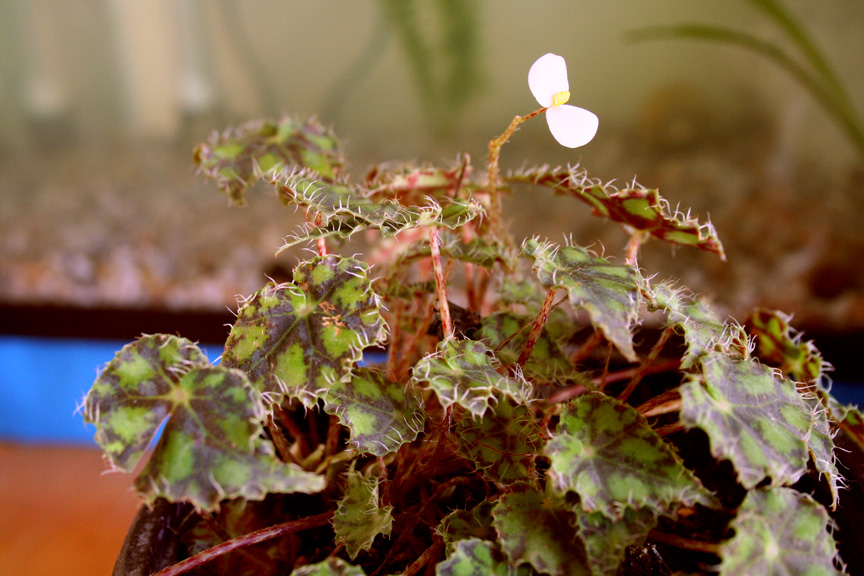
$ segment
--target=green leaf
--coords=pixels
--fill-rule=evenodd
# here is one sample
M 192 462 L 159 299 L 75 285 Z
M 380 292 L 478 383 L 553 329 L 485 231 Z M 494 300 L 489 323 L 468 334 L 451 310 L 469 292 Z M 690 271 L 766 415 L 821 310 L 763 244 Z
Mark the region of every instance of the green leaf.
M 482 343 L 469 340 L 446 339 L 438 343 L 438 352 L 422 359 L 415 365 L 411 381 L 416 384 L 427 383 L 437 395 L 442 406 L 446 408 L 454 404 L 460 405 L 476 417 L 482 417 L 486 411 L 496 392 L 509 396 L 518 402 L 525 402 L 530 395 L 530 388 L 527 382 L 499 374 L 496 370 L 498 363 L 491 351 Z
M 527 324 L 533 323 L 534 319 L 509 312 L 499 312 L 483 317 L 481 330 L 474 336 L 485 342 L 491 348 L 497 350 L 496 354 L 504 365 L 510 365 L 516 362 L 527 340 L 530 330 L 525 329 L 517 335 L 513 335 Z M 557 342 L 551 338 L 545 326 L 530 356 L 522 369 L 523 373 L 530 381 L 537 381 L 563 383 L 578 379 L 580 376 Z M 501 347 L 509 337 L 509 342 Z
M 331 556 L 320 562 L 299 567 L 292 571 L 290 576 L 366 576 L 365 572 L 361 567 L 352 565 L 340 558 Z
M 277 122 L 267 121 L 250 122 L 223 134 L 215 134 L 206 142 L 199 145 L 195 150 L 194 159 L 200 171 L 207 177 L 216 181 L 219 189 L 238 205 L 244 204 L 246 189 L 267 173 L 302 167 L 315 171 L 320 179 L 333 180 L 344 166 L 335 136 L 313 119 L 302 121 L 285 117 Z
M 619 190 L 610 184 L 604 184 L 599 180 L 590 178 L 586 170 L 575 167 L 550 170 L 547 166 L 506 176 L 506 182 L 519 182 L 551 187 L 555 194 L 575 197 L 590 205 L 597 215 L 604 216 L 623 225 L 625 229 L 643 232 L 668 243 L 695 247 L 718 255 L 725 261 L 724 250 L 710 221 L 701 223 L 696 219 L 672 209 L 668 201 L 661 197 L 658 190 L 644 188 L 634 181 L 632 185 Z
M 475 264 L 487 268 L 491 268 L 497 263 L 508 269 L 514 269 L 518 255 L 514 249 L 500 242 L 478 236 L 465 243 L 456 233 L 442 230 L 439 234 L 439 248 L 442 255 L 462 262 Z M 430 243 L 426 238 L 403 246 L 395 245 L 400 250 L 389 263 L 390 269 L 395 272 L 404 269 L 417 260 L 430 257 L 431 253 Z
M 651 288 L 650 297 L 654 308 L 668 310 L 667 324 L 674 327 L 683 334 L 687 350 L 681 362 L 681 369 L 691 368 L 701 358 L 710 352 L 716 350 L 729 351 L 733 343 L 746 338 L 739 325 L 726 326 L 705 303 L 693 299 L 691 295 L 681 290 L 677 290 L 667 283 L 661 283 Z
M 299 264 L 294 270 L 294 283 L 268 284 L 243 304 L 227 341 L 222 363 L 226 366 L 242 369 L 262 392 L 277 401 L 283 394 L 298 398 L 310 408 L 326 389 L 337 382 L 349 379 L 354 364 L 361 359 L 363 348 L 382 342 L 385 336 L 385 324 L 380 312 L 379 300 L 368 281 L 366 265 L 351 258 L 330 255 Z
M 493 524 L 498 532 L 501 546 L 512 564 L 529 564 L 538 572 L 555 576 L 578 576 L 590 574 L 584 548 L 576 533 L 573 514 L 561 500 L 534 490 L 528 490 L 521 492 L 512 492 L 503 496 L 493 510 Z
M 802 341 L 802 334 L 793 329 L 789 324 L 790 318 L 781 312 L 762 309 L 755 309 L 746 321 L 756 342 L 756 354 L 764 362 L 779 369 L 790 378 L 797 382 L 811 384 L 820 382 L 828 365 L 812 341 Z
M 369 550 L 378 534 L 390 535 L 393 519 L 391 514 L 392 506 L 381 507 L 379 502 L 377 478 L 365 478 L 362 473 L 354 471 L 353 467 L 347 474 L 344 494 L 335 513 L 333 523 L 336 542 L 344 545 L 352 561 L 361 550 Z
M 462 540 L 477 539 L 492 541 L 497 540 L 497 534 L 492 525 L 492 509 L 496 503 L 489 500 L 485 500 L 469 511 L 458 509 L 444 517 L 435 532 L 441 536 L 447 546 L 448 551 L 452 551 L 456 543 Z
M 424 206 L 406 206 L 393 201 L 376 202 L 363 194 L 363 190 L 346 184 L 326 183 L 305 172 L 275 174 L 271 180 L 276 186 L 280 198 L 284 204 L 300 206 L 321 216 L 320 223 L 308 223 L 292 238 L 288 238 L 280 251 L 300 243 L 318 239 L 332 237 L 344 239 L 361 230 L 372 229 L 379 231 L 383 237 L 387 238 L 409 229 L 428 226 L 436 226 L 454 229 L 482 215 L 482 207 L 473 200 L 452 199 L 444 205 L 428 199 Z
M 818 575 L 833 576 L 842 573 L 833 565 L 837 554 L 836 545 L 829 533 L 830 519 L 827 512 L 809 496 L 784 487 L 772 487 L 754 490 L 747 495 L 731 525 L 735 532 L 735 536 L 722 544 L 720 554 L 722 562 L 718 570 L 724 574 L 757 574 L 761 576 Z
M 221 499 L 240 497 L 259 501 L 269 492 L 316 492 L 324 487 L 324 479 L 292 465 L 285 465 L 273 456 L 271 445 L 260 438 L 263 407 L 259 396 L 241 371 L 203 364 L 199 350 L 186 340 L 169 336 L 158 335 L 145 337 L 123 348 L 100 375 L 85 402 L 85 419 L 97 425 L 96 439 L 114 464 L 128 471 L 138 463 L 143 448 L 151 442 L 162 420 L 169 419 L 152 455 L 134 484 L 141 497 L 150 502 L 161 496 L 173 501 L 186 500 L 202 510 L 217 510 Z
M 737 472 L 739 480 L 745 488 L 752 489 L 767 476 L 771 477 L 774 484 L 792 484 L 806 471 L 808 456 L 806 440 L 811 428 L 811 412 L 790 381 L 776 376 L 771 369 L 752 360 L 731 359 L 715 351 L 700 359 L 702 374 L 695 374 L 679 388 L 682 398 L 681 421 L 688 427 L 697 427 L 707 432 L 714 457 L 730 460 Z
M 465 418 L 458 422 L 455 428 L 455 435 L 460 453 L 482 471 L 483 475 L 492 481 L 507 484 L 522 481 L 532 481 L 536 475 L 534 460 L 540 449 L 542 432 L 528 408 L 514 403 L 505 396 L 486 411 L 481 419 Z
M 85 421 L 97 425 L 95 440 L 103 449 L 111 464 L 130 473 L 136 466 L 161 425 L 175 407 L 175 399 L 182 401 L 186 393 L 180 386 L 180 380 L 191 368 L 203 368 L 209 366 L 208 358 L 195 344 L 186 339 L 167 335 L 155 335 L 143 337 L 123 347 L 99 375 L 85 399 L 84 408 Z
M 426 417 L 422 400 L 412 387 L 388 381 L 384 372 L 360 367 L 350 380 L 334 382 L 323 394 L 326 412 L 338 415 L 342 424 L 350 429 L 350 441 L 359 451 L 381 456 L 398 449 L 401 445 L 413 441 L 423 429 Z
M 637 357 L 633 348 L 631 330 L 637 321 L 640 298 L 640 275 L 632 266 L 618 266 L 610 264 L 606 259 L 593 256 L 585 249 L 577 246 L 562 247 L 549 242 L 543 243 L 534 237 L 525 241 L 522 248 L 523 253 L 535 260 L 533 268 L 545 289 L 557 287 L 566 289 L 572 306 L 583 308 L 589 313 L 592 321 L 629 361 L 636 361 Z
M 491 542 L 475 538 L 457 541 L 449 557 L 436 565 L 436 576 L 485 576 L 489 575 L 502 576 L 529 576 L 532 572 L 526 567 L 514 571 L 502 553 Z
M 624 516 L 626 508 L 650 508 L 657 514 L 663 514 L 675 506 L 699 503 L 710 506 L 714 503 L 713 497 L 684 464 L 673 448 L 651 429 L 646 420 L 633 408 L 601 393 L 588 393 L 575 400 L 561 417 L 558 427 L 543 452 L 551 459 L 551 471 L 556 489 L 563 493 L 573 491 L 580 497 L 582 509 L 588 513 L 599 512 L 611 519 L 619 519 Z
M 599 512 L 588 513 L 576 509 L 577 525 L 594 576 L 601 576 L 607 574 L 616 574 L 620 565 L 624 561 L 628 547 L 644 543 L 649 533 L 657 524 L 657 517 L 651 509 L 645 508 L 637 510 L 626 508 L 622 517 L 616 520 L 611 520 Z

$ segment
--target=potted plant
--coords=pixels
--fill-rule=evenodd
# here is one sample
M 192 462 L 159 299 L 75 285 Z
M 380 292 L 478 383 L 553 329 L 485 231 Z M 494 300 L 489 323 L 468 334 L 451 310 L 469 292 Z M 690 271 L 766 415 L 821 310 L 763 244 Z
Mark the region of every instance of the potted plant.
M 213 366 L 195 344 L 177 335 L 147 335 L 124 347 L 98 376 L 83 406 L 112 467 L 140 471 L 134 484 L 144 504 L 118 560 L 115 574 L 580 574 L 838 574 L 855 559 L 856 521 L 842 504 L 841 487 L 858 482 L 860 471 L 839 468 L 838 457 L 857 465 L 863 436 L 861 412 L 835 402 L 824 384 L 827 364 L 778 311 L 757 310 L 745 323 L 720 319 L 705 302 L 673 282 L 648 274 L 637 265 L 640 245 L 652 238 L 725 256 L 713 225 L 673 210 L 657 191 L 634 183 L 619 189 L 590 177 L 580 166 L 499 171 L 500 150 L 522 122 L 544 113 L 554 137 L 568 148 L 586 144 L 598 129 L 596 115 L 566 104 L 569 94 L 564 59 L 547 53 L 529 71 L 529 85 L 542 108 L 514 120 L 500 137 L 490 142 L 487 171 L 477 176 L 467 155 L 450 168 L 381 164 L 356 183 L 345 176 L 337 139 L 314 120 L 259 121 L 211 138 L 196 149 L 195 162 L 235 203 L 243 204 L 246 188 L 259 179 L 272 183 L 282 204 L 304 209 L 307 222 L 285 245 L 312 243 L 317 253 L 295 267 L 291 281 L 270 283 L 241 302 L 219 364 Z M 595 214 L 621 224 L 631 234 L 622 258 L 602 256 L 572 242 L 560 244 L 535 237 L 516 243 L 507 230 L 501 195 L 538 186 L 589 204 Z M 366 259 L 330 252 L 361 232 L 372 241 Z

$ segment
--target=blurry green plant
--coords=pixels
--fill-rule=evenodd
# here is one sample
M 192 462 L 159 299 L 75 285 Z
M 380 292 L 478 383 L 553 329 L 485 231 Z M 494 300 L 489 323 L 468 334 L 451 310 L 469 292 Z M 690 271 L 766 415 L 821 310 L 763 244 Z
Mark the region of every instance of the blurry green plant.
M 637 264 L 640 245 L 650 237 L 724 256 L 712 225 L 673 210 L 657 191 L 634 184 L 619 189 L 591 178 L 582 167 L 539 167 L 500 174 L 498 163 L 502 146 L 522 122 L 544 111 L 558 140 L 595 131 L 570 120 L 589 116 L 562 108 L 569 96 L 563 59 L 549 54 L 538 61 L 531 89 L 546 106 L 514 121 L 491 145 L 486 177 L 475 177 L 467 156 L 451 168 L 381 164 L 356 183 L 346 176 L 336 137 L 313 120 L 252 123 L 213 137 L 196 149 L 195 162 L 238 205 L 258 179 L 272 184 L 281 203 L 304 210 L 308 221 L 285 244 L 312 243 L 318 254 L 296 266 L 291 282 L 269 283 L 241 302 L 219 365 L 211 365 L 195 344 L 175 335 L 146 335 L 124 347 L 99 375 L 84 403 L 84 414 L 112 466 L 128 471 L 143 465 L 134 485 L 145 503 L 186 502 L 194 508 L 177 537 L 189 557 L 158 572 L 162 576 L 194 570 L 196 574 L 552 574 L 839 574 L 840 562 L 830 520 L 843 485 L 834 438 L 838 431 L 862 444 L 861 412 L 836 402 L 823 384 L 827 362 L 777 312 L 757 311 L 745 326 L 720 319 L 706 303 L 678 286 L 644 274 Z M 528 237 L 519 248 L 505 227 L 500 196 L 540 188 L 578 199 L 631 233 L 623 264 L 579 246 Z M 330 253 L 359 232 L 378 238 L 367 260 Z M 162 424 L 165 428 L 148 457 L 147 450 Z
M 791 41 L 791 45 L 800 53 L 796 56 L 782 46 L 747 33 L 722 27 L 691 23 L 666 26 L 651 26 L 633 31 L 628 35 L 631 41 L 640 42 L 662 39 L 689 39 L 710 41 L 739 46 L 765 57 L 787 72 L 812 95 L 829 116 L 833 118 L 847 135 L 859 153 L 864 159 L 864 126 L 847 91 L 827 60 L 805 29 L 783 5 L 779 0 L 747 0 L 756 8 Z

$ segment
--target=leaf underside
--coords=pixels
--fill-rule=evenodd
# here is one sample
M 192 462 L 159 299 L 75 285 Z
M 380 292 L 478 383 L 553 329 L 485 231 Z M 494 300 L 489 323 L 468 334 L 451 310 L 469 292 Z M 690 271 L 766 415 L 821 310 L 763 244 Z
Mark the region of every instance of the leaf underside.
M 544 167 L 508 175 L 507 181 L 546 186 L 552 188 L 555 194 L 574 197 L 590 205 L 597 215 L 604 216 L 629 228 L 652 236 L 668 243 L 693 247 L 716 254 L 725 260 L 723 247 L 710 221 L 701 223 L 696 219 L 672 210 L 669 204 L 656 189 L 647 189 L 636 184 L 619 190 L 609 184 L 604 184 L 598 180 L 590 178 L 585 170 L 574 167 L 563 169 L 551 169 Z
M 365 478 L 362 473 L 352 470 L 347 473 L 345 489 L 334 516 L 333 523 L 336 542 L 343 544 L 352 560 L 363 550 L 370 550 L 377 535 L 389 535 L 392 529 L 393 518 L 391 514 L 392 506 L 381 507 L 379 502 L 377 478 Z

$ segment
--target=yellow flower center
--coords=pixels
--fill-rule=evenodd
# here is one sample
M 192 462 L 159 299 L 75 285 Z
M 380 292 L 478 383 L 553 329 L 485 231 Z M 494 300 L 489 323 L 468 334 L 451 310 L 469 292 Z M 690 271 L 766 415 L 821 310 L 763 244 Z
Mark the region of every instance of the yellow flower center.
M 562 105 L 568 102 L 570 97 L 570 91 L 563 91 L 556 94 L 553 99 L 553 106 L 557 106 Z

